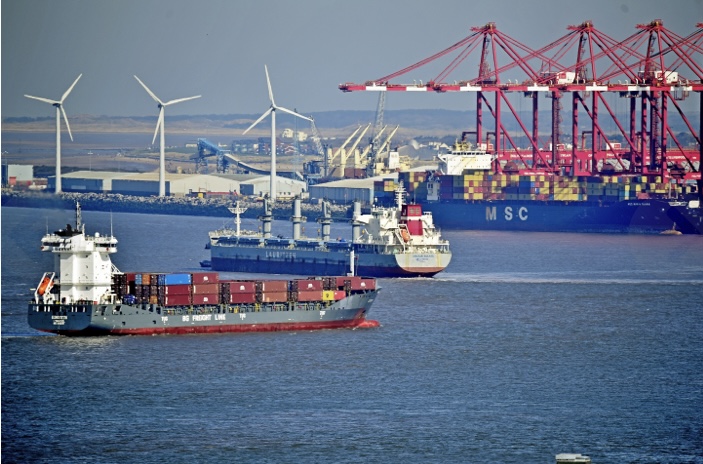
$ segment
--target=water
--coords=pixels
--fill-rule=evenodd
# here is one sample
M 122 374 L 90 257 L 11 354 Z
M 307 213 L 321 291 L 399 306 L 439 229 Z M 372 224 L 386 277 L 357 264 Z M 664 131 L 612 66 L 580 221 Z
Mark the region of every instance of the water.
M 433 279 L 385 279 L 370 315 L 382 323 L 379 329 L 280 333 L 72 339 L 37 333 L 26 325 L 26 297 L 53 260 L 38 245 L 42 234 L 74 221 L 70 211 L 2 208 L 2 456 L 4 462 L 330 462 L 553 463 L 555 454 L 566 452 L 586 453 L 594 463 L 703 463 L 703 237 L 477 232 L 447 232 L 455 255 L 449 269 Z M 194 271 L 207 255 L 204 246 L 208 230 L 222 226 L 223 219 L 127 214 L 113 214 L 112 227 L 120 242 L 113 262 L 124 271 Z M 88 231 L 110 232 L 110 213 L 83 212 Z M 289 233 L 290 223 L 274 222 L 274 232 Z M 334 225 L 333 234 L 346 236 L 348 225 Z M 257 226 L 254 221 L 244 220 L 244 227 Z

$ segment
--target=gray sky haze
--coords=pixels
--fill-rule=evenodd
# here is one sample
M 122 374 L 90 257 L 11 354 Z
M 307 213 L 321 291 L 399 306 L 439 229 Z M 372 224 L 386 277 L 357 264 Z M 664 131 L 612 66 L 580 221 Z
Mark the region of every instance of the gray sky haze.
M 1 107 L 2 117 L 54 115 L 48 105 L 23 97 L 24 93 L 57 100 L 79 74 L 84 74 L 64 104 L 69 117 L 81 114 L 121 116 L 156 115 L 156 105 L 133 77 L 135 73 L 163 101 L 200 94 L 202 98 L 168 107 L 167 114 L 251 114 L 264 112 L 269 106 L 263 65 L 267 63 L 277 104 L 306 113 L 334 110 L 375 110 L 378 94 L 370 92 L 341 93 L 337 86 L 344 82 L 362 82 L 390 74 L 444 49 L 470 34 L 470 27 L 495 22 L 500 31 L 535 49 L 567 34 L 567 26 L 591 19 L 597 29 L 620 41 L 637 31 L 635 26 L 661 17 L 666 28 L 686 37 L 703 18 L 703 0 L 593 0 L 493 1 L 440 0 L 433 2 L 394 0 L 298 0 L 204 0 L 199 2 L 175 0 L 2 0 L 2 84 Z M 392 94 L 388 96 L 386 109 L 432 108 L 465 109 L 470 102 L 465 94 Z M 435 77 L 430 70 L 398 78 L 398 83 Z M 468 78 L 475 77 L 476 70 L 468 66 Z

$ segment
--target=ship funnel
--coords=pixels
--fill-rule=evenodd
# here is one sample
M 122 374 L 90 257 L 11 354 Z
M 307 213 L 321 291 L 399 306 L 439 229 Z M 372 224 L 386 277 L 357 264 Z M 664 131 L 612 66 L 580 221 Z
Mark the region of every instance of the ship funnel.
M 301 224 L 306 221 L 305 217 L 301 216 L 301 201 L 299 197 L 295 197 L 293 204 L 293 216 L 290 218 L 293 223 L 293 239 L 296 240 L 300 239 L 301 235 Z
M 263 238 L 271 238 L 271 223 L 273 219 L 270 207 L 270 201 L 268 198 L 264 198 L 264 212 L 262 216 L 259 216 L 259 220 L 260 220 L 262 224 Z
M 352 242 L 354 243 L 358 241 L 360 237 L 360 228 L 361 224 L 358 219 L 361 215 L 361 205 L 359 201 L 354 201 L 353 206 L 352 229 Z

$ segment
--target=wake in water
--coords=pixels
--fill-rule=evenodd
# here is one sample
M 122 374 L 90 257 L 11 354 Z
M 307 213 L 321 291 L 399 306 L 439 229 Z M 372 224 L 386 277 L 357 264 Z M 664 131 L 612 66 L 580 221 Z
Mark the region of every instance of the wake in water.
M 694 286 L 703 285 L 703 278 L 698 275 L 693 276 L 689 273 L 682 272 L 679 276 L 666 275 L 656 279 L 654 271 L 627 271 L 627 277 L 622 276 L 622 272 L 605 272 L 590 272 L 586 274 L 579 272 L 572 272 L 546 273 L 542 272 L 492 273 L 456 273 L 444 272 L 434 278 L 436 281 L 478 283 L 510 283 L 533 284 L 605 285 L 639 285 Z M 642 277 L 635 276 L 642 273 Z

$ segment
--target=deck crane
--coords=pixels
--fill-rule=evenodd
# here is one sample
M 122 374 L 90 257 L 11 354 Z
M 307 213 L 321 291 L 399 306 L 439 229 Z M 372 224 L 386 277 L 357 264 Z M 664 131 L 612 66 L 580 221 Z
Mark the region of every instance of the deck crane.
M 336 171 L 336 167 L 332 168 L 332 162 L 336 160 L 339 155 L 340 158 L 340 164 L 344 164 L 341 161 L 343 158 L 345 162 L 346 160 L 345 155 L 348 159 L 348 155 L 344 154 L 345 152 L 345 148 L 350 141 L 359 133 L 363 126 L 360 125 L 345 141 L 329 158 L 327 162 L 328 168 L 326 177 L 330 177 Z M 358 143 L 358 141 L 368 129 L 371 125 L 369 123 L 364 130 L 362 134 L 354 145 L 355 147 Z
M 231 151 L 222 149 L 217 145 L 203 138 L 198 138 L 197 142 L 198 152 L 199 153 L 191 155 L 191 160 L 195 160 L 195 172 L 200 173 L 202 168 L 202 173 L 208 173 L 208 164 L 207 157 L 217 156 L 217 173 L 223 173 L 227 172 L 229 166 L 228 155 L 231 155 Z

